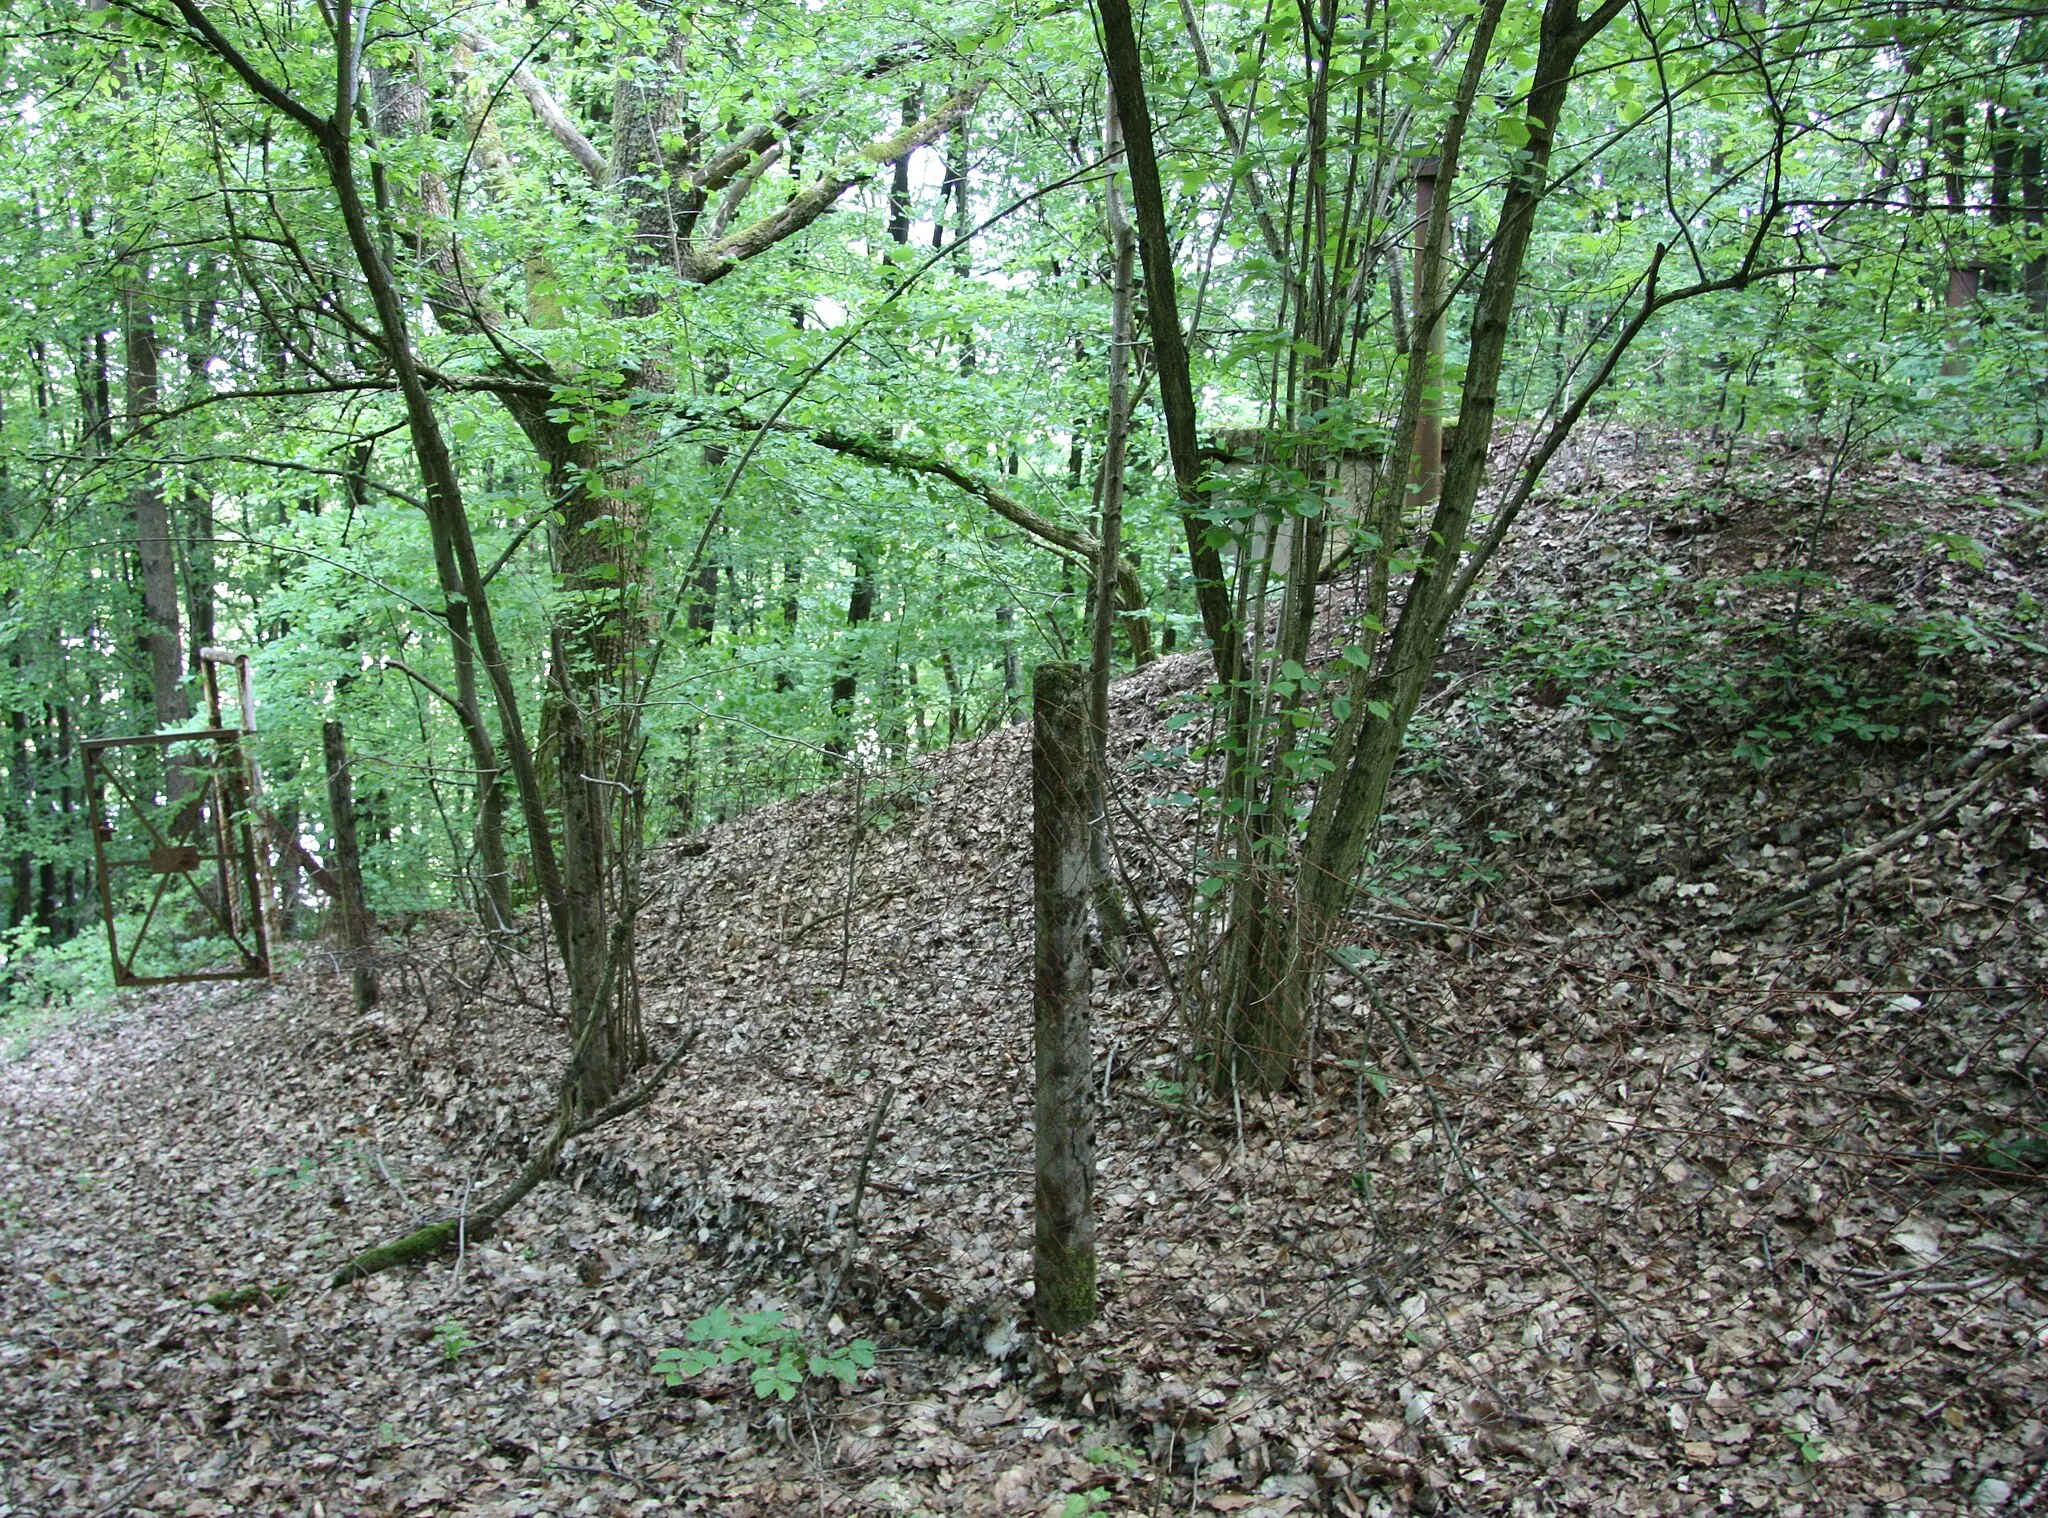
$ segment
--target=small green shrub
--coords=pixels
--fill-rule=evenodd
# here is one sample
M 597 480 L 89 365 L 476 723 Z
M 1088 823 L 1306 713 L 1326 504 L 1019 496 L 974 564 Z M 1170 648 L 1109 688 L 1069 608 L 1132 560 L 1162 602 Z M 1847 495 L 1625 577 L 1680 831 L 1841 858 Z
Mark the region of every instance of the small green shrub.
M 475 1346 L 477 1341 L 469 1334 L 465 1323 L 460 1320 L 449 1319 L 438 1323 L 433 1328 L 434 1343 L 442 1356 L 445 1365 L 453 1366 L 466 1351 Z
M 1082 1455 L 1091 1464 L 1129 1474 L 1142 1469 L 1145 1463 L 1141 1456 L 1129 1448 L 1107 1444 L 1085 1448 Z
M 685 1333 L 694 1348 L 666 1348 L 656 1356 L 651 1370 L 673 1387 L 718 1366 L 747 1365 L 754 1394 L 761 1399 L 791 1400 L 809 1376 L 828 1377 L 849 1388 L 862 1370 L 874 1367 L 876 1346 L 865 1338 L 854 1339 L 838 1350 L 811 1347 L 778 1309 L 750 1312 L 734 1317 L 723 1304 L 691 1323 Z
M 1975 1128 L 1958 1134 L 1957 1138 L 1974 1161 L 2000 1171 L 2038 1175 L 2048 1174 L 2048 1124 L 2029 1131 L 2022 1129 L 1999 1135 Z
M 1802 1463 L 1813 1464 L 1824 1460 L 1830 1452 L 1824 1440 L 1792 1423 L 1782 1425 L 1781 1432 L 1794 1446 Z

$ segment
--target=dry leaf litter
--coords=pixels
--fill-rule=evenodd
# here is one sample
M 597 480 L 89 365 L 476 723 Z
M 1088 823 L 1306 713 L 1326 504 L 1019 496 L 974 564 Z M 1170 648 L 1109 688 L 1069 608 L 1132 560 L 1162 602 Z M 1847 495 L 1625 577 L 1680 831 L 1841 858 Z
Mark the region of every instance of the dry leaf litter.
M 1790 567 L 1812 562 L 1901 611 L 2007 617 L 2044 591 L 2041 476 L 1993 459 L 1889 459 L 1857 468 L 1814 552 L 1825 459 L 1768 446 L 1726 471 L 1705 453 L 1612 433 L 1578 453 L 1527 520 L 1426 709 L 1349 933 L 1360 974 L 1331 970 L 1301 1081 L 1283 1096 L 1201 1105 L 1183 1063 L 1204 839 L 1185 806 L 1201 661 L 1170 658 L 1116 688 L 1119 849 L 1156 939 L 1096 979 L 1103 1318 L 1057 1345 L 1031 1332 L 1028 735 L 1020 726 L 862 786 L 839 785 L 732 822 L 654 859 L 638 969 L 652 1044 L 701 1028 L 700 1042 L 652 1106 L 589 1138 L 499 1232 L 427 1267 L 322 1290 L 339 1259 L 501 1185 L 550 1114 L 563 1038 L 540 942 L 494 957 L 451 924 L 423 924 L 385 960 L 386 1006 L 357 1019 L 329 959 L 312 952 L 270 986 L 138 995 L 37 1038 L 0 1072 L 0 1515 L 1097 1512 L 1981 1514 L 2048 1510 L 2048 1299 L 2039 1150 L 2045 1105 L 2043 760 L 2029 722 L 1994 747 L 1995 776 L 1940 824 L 1753 931 L 1729 925 L 1814 870 L 1942 808 L 1969 737 L 2039 693 L 2045 660 L 2023 649 L 1925 658 L 1817 627 L 1845 656 L 1907 665 L 1943 701 L 1895 742 L 1787 747 L 1760 769 L 1694 711 L 1603 741 L 1582 687 L 1547 668 L 1507 695 L 1486 671 L 1544 609 L 1566 603 L 1625 649 L 1654 644 L 1641 576 L 1727 579 L 1729 635 L 1790 615 Z M 846 1392 L 817 1380 L 793 1403 L 757 1401 L 736 1371 L 665 1388 L 649 1363 L 722 1301 L 779 1309 L 817 1345 L 873 1338 L 879 1363 Z M 849 1251 L 851 1183 L 882 1088 L 894 1088 Z M 1909 519 L 1969 545 L 1944 554 Z

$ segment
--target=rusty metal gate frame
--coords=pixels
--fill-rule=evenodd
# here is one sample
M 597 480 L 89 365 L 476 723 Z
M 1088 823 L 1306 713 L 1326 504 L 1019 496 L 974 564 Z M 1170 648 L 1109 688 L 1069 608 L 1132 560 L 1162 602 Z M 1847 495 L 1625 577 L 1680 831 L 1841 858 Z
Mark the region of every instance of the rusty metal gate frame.
M 250 808 L 258 782 L 242 738 L 253 732 L 253 704 L 247 657 L 208 647 L 200 652 L 212 729 L 82 741 L 81 746 L 102 910 L 116 985 L 127 987 L 266 979 L 272 973 L 264 917 L 264 861 L 256 848 Z M 103 757 L 110 750 L 147 747 L 166 748 L 180 744 L 212 744 L 213 758 L 200 793 L 188 802 L 211 818 L 212 850 L 168 836 Z M 151 976 L 137 974 L 133 967 L 174 877 L 182 877 L 206 914 L 234 945 L 241 958 L 240 969 Z M 139 866 L 160 877 L 125 960 L 117 933 L 111 871 Z M 121 859 L 107 856 L 113 830 L 104 802 L 104 788 L 111 785 L 127 805 L 127 814 L 147 829 L 152 845 L 146 855 Z M 236 664 L 242 728 L 223 727 L 215 665 Z M 210 900 L 193 875 L 211 863 L 219 901 Z

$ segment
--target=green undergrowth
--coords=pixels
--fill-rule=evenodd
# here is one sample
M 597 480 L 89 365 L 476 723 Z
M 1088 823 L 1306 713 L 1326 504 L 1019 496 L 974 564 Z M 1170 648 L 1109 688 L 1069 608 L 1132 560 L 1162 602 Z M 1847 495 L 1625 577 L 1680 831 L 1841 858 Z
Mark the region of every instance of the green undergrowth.
M 1831 581 L 1789 570 L 1696 579 L 1660 563 L 1628 565 L 1573 600 L 1553 590 L 1524 601 L 1475 603 L 1469 636 L 1484 658 L 1486 673 L 1465 698 L 1466 709 L 1481 720 L 1501 717 L 1521 699 L 1568 710 L 1582 718 L 1588 738 L 1610 744 L 1661 731 L 1730 741 L 1736 756 L 1761 769 L 1800 749 L 1843 743 L 1871 745 L 1918 739 L 1939 725 L 1971 675 L 2016 655 L 2047 654 L 2040 603 L 2023 591 L 2005 605 L 1921 611 L 1848 594 Z M 1803 607 L 1796 626 L 1787 611 L 1804 580 Z
M 686 1335 L 691 1347 L 666 1347 L 655 1358 L 651 1371 L 671 1387 L 679 1387 L 692 1378 L 723 1367 L 744 1366 L 755 1397 L 790 1401 L 811 1377 L 828 1377 L 847 1388 L 875 1364 L 875 1345 L 861 1337 L 837 1347 L 810 1340 L 777 1309 L 732 1314 L 724 1304 L 689 1324 Z
M 10 1060 L 24 1056 L 51 1030 L 77 1018 L 107 1010 L 115 990 L 105 937 L 91 928 L 61 943 L 52 944 L 47 930 L 33 923 L 0 931 L 0 1056 Z
M 31 922 L 0 931 L 0 1059 L 21 1059 L 56 1029 L 112 1012 L 118 995 L 104 929 L 96 920 L 72 937 L 53 944 L 47 930 Z M 211 936 L 172 938 L 164 962 L 138 965 L 138 973 L 156 974 L 232 966 L 236 958 L 232 944 Z M 272 969 L 280 970 L 298 958 L 299 950 L 291 944 L 271 944 Z M 125 916 L 118 920 L 122 943 L 131 945 L 140 916 Z

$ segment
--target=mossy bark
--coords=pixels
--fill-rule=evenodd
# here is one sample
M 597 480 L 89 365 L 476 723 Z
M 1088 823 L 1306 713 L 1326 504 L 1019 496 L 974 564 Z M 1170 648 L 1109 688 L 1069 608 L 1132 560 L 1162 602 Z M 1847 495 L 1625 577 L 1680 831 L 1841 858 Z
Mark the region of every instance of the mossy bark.
M 362 1252 L 341 1267 L 330 1280 L 330 1286 L 341 1286 L 395 1267 L 431 1258 L 454 1243 L 461 1228 L 460 1219 L 444 1219 L 423 1227 L 394 1241 Z

